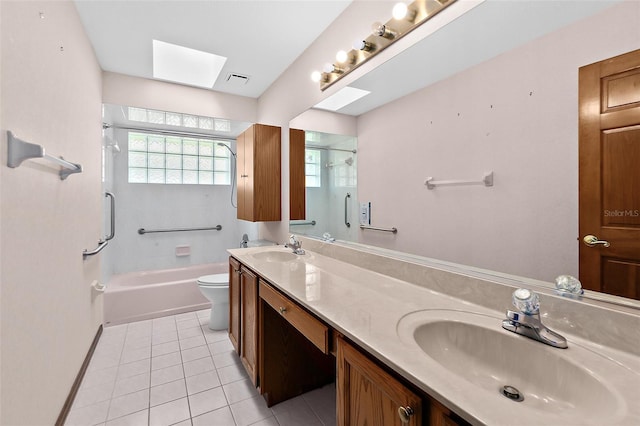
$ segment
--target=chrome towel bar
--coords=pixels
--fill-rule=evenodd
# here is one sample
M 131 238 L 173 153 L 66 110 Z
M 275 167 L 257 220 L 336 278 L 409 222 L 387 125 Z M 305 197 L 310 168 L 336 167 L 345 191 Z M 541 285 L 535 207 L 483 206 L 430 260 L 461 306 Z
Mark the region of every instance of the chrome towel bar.
M 424 183 L 428 189 L 435 189 L 436 186 L 449 186 L 472 185 L 483 185 L 489 187 L 493 186 L 493 171 L 488 173 L 484 174 L 483 179 L 478 181 L 472 180 L 450 180 L 434 181 L 432 176 L 427 178 Z
M 370 226 L 364 225 L 360 225 L 360 228 L 364 230 L 374 230 L 378 231 L 389 232 L 395 234 L 398 232 L 396 227 L 388 228 L 383 228 Z
M 314 220 L 310 220 L 312 221 L 293 222 L 290 222 L 290 226 L 297 226 L 310 225 L 314 226 L 316 225 L 316 221 Z
M 7 131 L 8 151 L 7 162 L 7 166 L 11 168 L 16 168 L 21 165 L 23 161 L 36 158 L 42 158 L 55 163 L 62 167 L 59 174 L 61 180 L 65 180 L 69 175 L 82 172 L 82 166 L 65 160 L 61 157 L 59 158 L 46 154 L 43 146 L 26 142 L 14 136 L 11 131 Z
M 154 230 L 147 230 L 143 228 L 138 229 L 138 234 L 143 235 L 148 233 L 152 233 L 175 232 L 197 231 L 208 230 L 215 230 L 220 231 L 222 228 L 221 224 L 214 227 L 192 228 L 176 228 L 172 229 Z

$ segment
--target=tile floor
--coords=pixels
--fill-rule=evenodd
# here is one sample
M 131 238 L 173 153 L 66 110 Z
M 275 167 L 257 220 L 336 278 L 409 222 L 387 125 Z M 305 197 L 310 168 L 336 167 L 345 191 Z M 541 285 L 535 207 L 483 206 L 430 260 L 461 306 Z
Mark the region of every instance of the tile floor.
M 208 328 L 209 310 L 204 310 L 105 328 L 65 424 L 69 426 L 101 425 L 106 426 L 140 425 L 219 426 L 320 426 L 335 425 L 335 385 L 329 385 L 269 408 L 251 384 L 229 339 L 226 331 L 213 331 Z

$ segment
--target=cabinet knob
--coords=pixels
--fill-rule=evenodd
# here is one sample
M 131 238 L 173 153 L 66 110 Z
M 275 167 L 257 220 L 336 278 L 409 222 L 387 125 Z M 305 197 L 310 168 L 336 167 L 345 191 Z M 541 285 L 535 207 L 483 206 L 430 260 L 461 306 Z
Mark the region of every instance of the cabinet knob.
M 286 308 L 284 307 L 279 307 L 279 310 L 280 314 L 284 315 L 286 312 Z
M 398 414 L 400 419 L 403 424 L 408 424 L 410 420 L 414 413 L 414 411 L 410 406 L 402 407 L 402 406 L 398 408 Z

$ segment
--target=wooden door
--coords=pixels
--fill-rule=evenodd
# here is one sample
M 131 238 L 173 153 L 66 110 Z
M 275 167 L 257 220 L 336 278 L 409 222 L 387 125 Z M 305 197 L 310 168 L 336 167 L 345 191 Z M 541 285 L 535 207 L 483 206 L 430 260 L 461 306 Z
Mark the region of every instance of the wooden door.
M 640 300 L 640 49 L 632 52 L 580 68 L 579 77 L 579 241 L 580 280 L 585 288 Z M 583 240 L 588 236 L 595 236 L 597 240 L 589 246 Z
M 241 274 L 240 263 L 234 258 L 230 257 L 229 260 L 229 337 L 236 352 L 236 353 L 240 354 L 240 329 L 241 319 L 240 315 L 241 309 Z
M 241 284 L 242 303 L 241 310 L 241 329 L 240 334 L 241 342 L 240 346 L 241 354 L 241 361 L 254 385 L 256 387 L 258 378 L 257 363 L 258 335 L 257 329 L 258 323 L 258 277 L 251 271 L 243 267 L 240 278 Z
M 306 193 L 305 170 L 305 131 L 296 129 L 290 129 L 290 134 L 289 138 L 290 146 L 290 171 L 289 175 L 290 183 L 290 220 L 304 220 L 306 216 Z
M 422 424 L 422 402 L 419 397 L 393 377 L 378 366 L 355 348 L 339 337 L 337 345 L 337 426 L 403 426 L 408 425 L 417 426 Z M 402 422 L 398 411 L 401 407 L 412 413 L 408 418 L 407 424 Z

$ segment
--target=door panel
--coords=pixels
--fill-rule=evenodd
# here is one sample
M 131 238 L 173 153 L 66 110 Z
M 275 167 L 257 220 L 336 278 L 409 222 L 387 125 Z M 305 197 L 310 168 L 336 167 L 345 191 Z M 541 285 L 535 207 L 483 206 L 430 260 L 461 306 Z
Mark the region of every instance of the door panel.
M 579 75 L 579 218 L 580 242 L 586 235 L 593 235 L 610 245 L 598 244 L 591 247 L 581 243 L 579 248 L 580 270 L 580 279 L 585 288 L 638 299 L 640 295 L 638 280 L 640 264 L 640 166 L 640 72 L 640 49 L 633 52 L 580 68 Z

